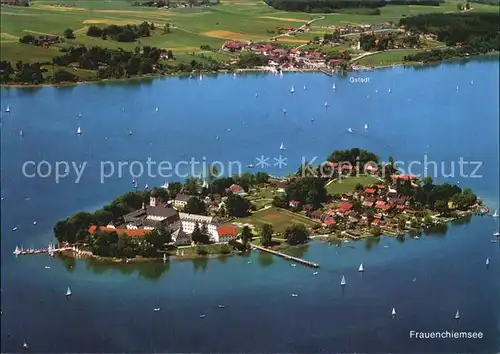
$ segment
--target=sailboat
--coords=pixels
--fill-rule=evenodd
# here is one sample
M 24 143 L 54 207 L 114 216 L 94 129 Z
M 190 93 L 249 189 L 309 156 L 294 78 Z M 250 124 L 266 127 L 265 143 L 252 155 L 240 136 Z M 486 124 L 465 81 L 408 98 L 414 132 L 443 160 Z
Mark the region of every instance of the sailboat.
M 392 91 L 389 87 L 388 92 L 389 93 L 393 92 Z
M 497 217 L 499 217 L 499 214 L 497 208 L 492 216 L 496 218 Z
M 368 130 L 368 124 L 365 124 L 364 129 L 367 130 Z
M 391 313 L 394 318 L 396 316 L 396 312 L 395 308 L 393 308 Z
M 164 183 L 162 186 L 163 189 L 168 189 L 169 187 L 169 185 L 165 180 Z
M 328 102 L 325 102 L 324 105 L 326 107 L 328 107 Z
M 159 107 L 157 106 L 156 105 L 155 111 L 158 112 L 159 111 Z
M 486 257 L 486 266 L 489 266 L 490 262 L 489 256 L 487 259 Z
M 22 137 L 24 136 L 24 133 L 22 129 L 21 129 L 19 134 L 21 138 Z
M 137 190 L 138 186 L 138 184 L 139 183 L 135 182 L 134 186 Z
M 500 235 L 500 231 L 496 231 L 493 235 L 499 237 Z
M 133 135 L 132 134 L 132 131 L 130 129 L 129 131 L 129 136 Z
M 167 258 L 166 253 L 164 253 L 163 256 L 163 261 L 166 262 Z
M 156 312 L 160 311 L 160 308 L 154 308 L 153 310 Z
M 9 112 L 11 111 L 10 106 L 7 106 L 5 109 L 6 114 L 7 113 L 11 113 Z
M 23 347 L 24 349 L 28 349 L 28 345 L 26 341 L 23 342 Z
M 72 293 L 70 287 L 68 287 L 66 292 L 65 295 L 66 296 L 68 297 L 72 295 Z
M 132 182 L 132 184 L 135 184 L 136 182 L 135 177 L 133 177 Z
M 77 130 L 77 134 L 80 135 L 82 134 L 82 129 L 81 131 L 80 125 Z
M 352 128 L 348 128 L 348 132 L 350 133 L 354 133 L 353 132 Z
M 336 90 L 336 87 L 335 82 L 332 87 L 333 90 Z
M 295 90 L 293 86 L 292 85 L 290 92 L 293 93 L 295 92 Z
M 149 187 L 147 183 L 144 188 L 147 190 Z
M 319 272 L 315 271 L 317 272 L 313 272 L 313 276 L 315 276 L 319 274 Z
M 17 245 L 13 253 L 13 254 L 17 256 L 17 254 L 18 256 L 21 252 L 18 246 Z
M 235 77 L 236 79 L 237 74 L 235 71 L 233 74 L 234 79 Z
M 17 225 L 16 227 L 13 227 L 12 231 L 17 231 L 18 229 Z
M 285 109 L 283 109 L 283 114 L 286 115 L 287 114 L 287 110 Z
M 346 285 L 346 281 L 344 276 L 343 275 L 340 283 L 341 286 L 345 286 Z
M 358 272 L 364 272 L 364 268 L 362 263 L 361 263 L 358 269 Z
M 200 73 L 199 80 L 202 81 L 203 81 L 203 75 L 204 74 Z
M 284 150 L 285 150 L 284 144 L 282 141 L 279 149 L 283 151 Z
M 457 320 L 460 319 L 460 314 L 458 309 L 455 316 L 456 321 Z
M 298 297 L 298 294 L 292 293 L 292 297 Z
M 305 84 L 303 87 L 304 90 L 307 90 L 307 88 Z

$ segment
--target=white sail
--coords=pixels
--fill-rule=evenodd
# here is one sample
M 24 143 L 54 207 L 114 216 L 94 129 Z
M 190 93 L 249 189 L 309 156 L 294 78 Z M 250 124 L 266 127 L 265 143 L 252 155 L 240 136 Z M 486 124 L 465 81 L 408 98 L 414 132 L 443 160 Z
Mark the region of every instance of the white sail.
M 25 136 L 24 135 L 24 133 L 22 129 L 21 129 L 19 134 L 20 134 L 21 137 Z
M 147 189 L 149 188 L 148 184 L 146 184 L 144 188 Z
M 344 276 L 343 275 L 340 283 L 341 286 L 345 286 L 346 285 L 346 281 Z
M 326 107 L 328 107 L 328 102 L 325 102 L 324 105 Z
M 13 254 L 17 256 L 18 255 L 19 255 L 21 251 L 20 250 L 18 246 L 17 245 L 13 253 Z
M 493 235 L 496 236 L 500 236 L 500 231 L 496 231 Z
M 368 130 L 368 124 L 365 124 L 364 129 L 367 130 Z
M 499 214 L 497 208 L 492 216 L 495 217 L 499 217 Z
M 80 135 L 82 134 L 82 131 L 80 125 L 77 130 L 77 134 Z
M 337 89 L 336 88 L 335 82 L 332 87 L 333 90 Z
M 486 258 L 486 265 L 488 266 L 490 263 L 490 259 L 488 258 L 490 257 Z
M 389 87 L 388 92 L 389 93 L 393 92 L 392 91 Z
M 458 309 L 455 316 L 455 319 L 458 319 L 456 320 L 460 319 L 460 314 Z
M 281 141 L 280 150 L 285 150 L 284 143 L 282 142 Z
M 159 107 L 157 106 L 156 105 L 155 111 L 158 112 L 159 111 Z
M 132 130 L 129 130 L 129 134 L 131 137 L 132 133 Z
M 10 106 L 7 106 L 5 110 L 5 112 L 9 113 L 11 109 L 10 110 Z
M 287 115 L 285 114 L 287 114 L 287 110 L 285 109 L 283 109 L 283 114 Z
M 294 86 L 292 86 L 290 92 L 293 93 L 295 92 Z
M 305 84 L 303 87 L 304 90 L 307 90 L 307 88 Z
M 169 188 L 169 184 L 165 181 L 163 185 L 162 186 L 163 189 L 168 189 Z
M 393 308 L 391 314 L 393 315 L 391 316 L 396 316 L 396 312 L 395 308 Z
M 166 253 L 164 253 L 163 256 L 163 261 L 166 261 L 167 259 Z
M 71 296 L 72 294 L 70 287 L 68 287 L 66 292 L 65 295 L 67 296 Z
M 353 133 L 353 129 L 352 128 L 348 128 L 348 132 L 351 133 Z
M 358 272 L 364 272 L 364 268 L 362 263 L 361 263 L 358 269 Z
M 28 349 L 28 345 L 26 341 L 24 341 L 23 344 L 23 348 Z

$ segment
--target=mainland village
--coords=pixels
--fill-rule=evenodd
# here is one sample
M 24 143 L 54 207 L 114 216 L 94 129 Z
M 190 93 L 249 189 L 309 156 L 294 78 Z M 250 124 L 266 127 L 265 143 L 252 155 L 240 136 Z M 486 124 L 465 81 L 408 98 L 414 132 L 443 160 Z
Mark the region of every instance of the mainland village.
M 392 236 L 403 238 L 409 236 L 417 238 L 428 228 L 477 213 L 484 214 L 489 212 L 471 190 L 452 184 L 435 185 L 431 179 L 401 173 L 391 164 L 381 164 L 374 162 L 354 163 L 358 148 L 334 153 L 329 160 L 313 169 L 303 165 L 296 174 L 279 178 L 270 176 L 264 172 L 246 173 L 239 176 L 204 179 L 188 178 L 184 184 L 178 182 L 164 183 L 162 187 L 138 191 L 137 181 L 133 180 L 136 191 L 121 196 L 95 213 L 80 212 L 56 224 L 54 232 L 61 249 L 68 250 L 79 255 L 110 258 L 121 260 L 174 256 L 178 258 L 228 254 L 253 248 L 286 252 L 288 247 L 304 244 L 313 239 L 336 243 L 354 241 L 365 237 Z M 15 249 L 18 254 L 34 253 L 34 250 Z M 335 157 L 346 158 L 335 161 Z

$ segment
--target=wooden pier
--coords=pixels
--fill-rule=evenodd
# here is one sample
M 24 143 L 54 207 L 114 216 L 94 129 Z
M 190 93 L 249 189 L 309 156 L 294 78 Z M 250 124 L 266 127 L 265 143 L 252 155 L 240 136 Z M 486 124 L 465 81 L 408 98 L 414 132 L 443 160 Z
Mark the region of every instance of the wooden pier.
M 328 76 L 333 77 L 334 75 L 334 73 L 324 69 L 320 69 L 319 71 Z
M 253 247 L 261 251 L 270 253 L 279 256 L 288 260 L 291 260 L 304 265 L 315 268 L 319 268 L 319 264 L 299 258 L 295 257 L 276 251 L 263 247 L 255 245 L 251 243 L 250 242 L 251 247 Z

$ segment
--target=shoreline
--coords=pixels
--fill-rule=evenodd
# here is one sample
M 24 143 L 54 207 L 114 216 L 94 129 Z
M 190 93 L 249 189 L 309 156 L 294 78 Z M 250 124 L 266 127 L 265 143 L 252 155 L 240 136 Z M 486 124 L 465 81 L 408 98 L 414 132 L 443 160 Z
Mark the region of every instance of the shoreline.
M 404 237 L 417 238 L 428 229 L 445 225 L 453 224 L 454 221 L 466 219 L 470 220 L 475 216 L 487 216 L 487 214 L 479 214 L 471 210 L 459 215 L 444 217 L 437 217 L 433 224 L 425 227 L 409 228 L 399 232 L 395 230 L 392 235 L 386 231 L 379 235 L 372 235 L 361 232 L 357 238 L 352 238 L 348 232 L 342 232 L 344 237 L 339 238 L 334 233 L 317 235 L 313 234 L 310 235 L 307 243 L 295 245 L 289 245 L 285 242 L 275 246 L 267 247 L 266 248 L 284 253 L 288 250 L 300 249 L 306 247 L 311 243 L 351 243 L 356 244 L 361 241 L 375 237 L 399 238 Z M 190 260 L 227 258 L 250 253 L 255 249 L 249 249 L 246 251 L 233 251 L 228 254 L 210 254 L 202 255 L 198 254 L 178 255 L 169 255 L 166 261 L 160 257 L 150 258 L 145 257 L 131 258 L 122 258 L 82 255 L 70 250 L 59 253 L 64 257 L 76 259 L 84 259 L 96 261 L 102 264 L 136 264 L 154 262 L 186 261 Z
M 0 88 L 36 88 L 53 87 L 57 88 L 64 87 L 69 87 L 81 85 L 96 84 L 119 83 L 127 83 L 137 81 L 154 80 L 164 78 L 178 78 L 191 75 L 193 72 L 182 72 L 173 74 L 159 74 L 139 76 L 124 78 L 115 78 L 91 81 L 64 82 L 58 83 L 27 84 L 19 83 L 4 83 L 0 84 Z M 372 66 L 361 66 L 345 71 L 348 72 L 360 72 L 399 67 L 418 67 L 433 66 L 460 60 L 474 60 L 485 57 L 496 55 L 498 56 L 500 52 L 491 52 L 467 57 L 457 57 L 436 62 L 415 62 L 388 64 Z M 276 72 L 258 67 L 248 68 L 230 70 L 220 70 L 215 72 L 209 71 L 199 71 L 203 74 L 217 76 L 221 74 L 226 74 L 231 72 L 240 73 L 260 73 L 275 74 Z M 282 70 L 283 73 L 324 73 L 325 68 L 310 68 L 306 69 Z

